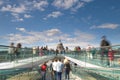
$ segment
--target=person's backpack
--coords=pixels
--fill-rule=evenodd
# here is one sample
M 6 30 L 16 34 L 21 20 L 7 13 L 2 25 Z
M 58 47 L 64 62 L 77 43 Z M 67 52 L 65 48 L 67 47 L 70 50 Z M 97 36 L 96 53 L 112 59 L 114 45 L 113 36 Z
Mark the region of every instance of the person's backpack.
M 42 71 L 46 71 L 47 66 L 46 65 L 42 65 L 41 68 Z

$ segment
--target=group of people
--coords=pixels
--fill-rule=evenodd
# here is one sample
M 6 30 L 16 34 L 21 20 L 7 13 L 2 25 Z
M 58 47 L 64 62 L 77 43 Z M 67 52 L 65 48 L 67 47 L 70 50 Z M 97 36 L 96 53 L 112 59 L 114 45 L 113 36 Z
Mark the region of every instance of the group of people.
M 14 43 L 11 43 L 8 49 L 8 57 L 10 61 L 14 61 L 12 60 L 17 59 L 15 60 L 19 59 L 21 50 L 22 45 L 20 44 L 22 43 L 18 43 L 15 48 Z
M 100 51 L 101 63 L 104 63 L 106 60 L 107 65 L 109 65 L 113 64 L 114 59 L 114 55 L 115 51 L 111 49 L 113 48 L 109 47 L 111 46 L 110 42 L 106 39 L 106 36 L 103 36 L 100 44 Z M 14 43 L 11 43 L 8 50 L 8 57 L 10 61 L 12 61 L 16 58 L 17 59 L 20 57 L 21 47 L 22 46 L 21 43 L 19 43 L 15 46 L 14 47 Z M 37 47 L 33 47 L 33 55 L 37 55 L 36 54 L 41 56 L 45 54 L 45 53 L 50 54 L 48 53 L 52 52 L 54 53 L 55 51 L 56 55 L 60 52 L 57 50 L 56 51 L 52 50 L 51 51 L 47 49 L 49 48 L 47 46 L 45 47 L 40 47 L 42 48 Z M 92 46 L 90 45 L 89 44 L 85 50 L 86 51 L 86 55 L 88 58 L 89 59 L 94 59 L 96 51 L 96 49 Z M 77 53 L 79 56 L 81 54 L 83 49 L 80 48 L 80 46 L 78 46 L 74 48 L 75 53 L 75 57 Z M 62 45 L 63 48 L 63 46 L 61 42 L 58 46 L 58 50 L 59 48 L 62 49 L 60 45 Z M 68 47 L 66 47 L 66 52 L 68 52 Z
M 102 39 L 100 43 L 100 58 L 102 66 L 104 64 L 107 66 L 112 66 L 113 64 L 114 58 L 114 54 L 115 52 L 112 48 L 110 43 L 106 38 L 106 36 L 102 36 L 102 38 L 100 39 Z M 92 47 L 94 46 L 88 45 L 86 49 L 86 55 L 88 58 L 89 59 L 94 59 L 96 51 L 97 51 L 96 48 Z
M 63 62 L 61 59 L 56 59 L 52 60 L 51 65 L 50 63 L 50 68 L 51 76 L 52 80 L 62 80 L 62 73 L 65 72 L 65 80 L 69 80 L 70 77 L 69 74 L 71 70 L 70 61 L 69 60 L 65 58 Z M 42 80 L 46 80 L 46 74 L 47 66 L 46 61 L 45 63 L 41 65 L 41 70 Z

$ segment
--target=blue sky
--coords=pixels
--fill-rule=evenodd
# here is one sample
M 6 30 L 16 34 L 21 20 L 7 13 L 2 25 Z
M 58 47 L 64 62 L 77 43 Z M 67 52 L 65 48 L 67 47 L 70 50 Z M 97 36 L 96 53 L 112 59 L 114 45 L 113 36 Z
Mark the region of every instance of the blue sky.
M 72 48 L 76 46 L 86 47 L 88 44 L 94 46 L 99 46 L 101 40 L 101 36 L 106 35 L 108 40 L 113 44 L 111 45 L 119 44 L 120 42 L 120 34 L 119 36 L 120 30 L 120 0 L 0 0 L 0 39 L 0 44 L 3 45 L 9 45 L 11 41 L 12 42 L 18 43 L 19 42 L 23 44 L 23 46 L 42 46 L 47 45 L 51 48 L 55 48 L 59 40 L 60 39 L 61 39 L 65 46 Z

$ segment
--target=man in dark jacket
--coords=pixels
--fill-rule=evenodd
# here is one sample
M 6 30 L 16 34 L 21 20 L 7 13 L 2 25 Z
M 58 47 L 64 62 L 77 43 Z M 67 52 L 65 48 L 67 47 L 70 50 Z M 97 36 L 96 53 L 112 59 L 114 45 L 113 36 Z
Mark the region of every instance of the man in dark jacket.
M 105 61 L 106 65 L 109 66 L 109 60 L 108 60 L 108 49 L 110 48 L 110 44 L 109 41 L 106 40 L 106 36 L 102 36 L 102 40 L 100 44 L 100 47 L 101 47 L 101 63 L 103 65 L 103 62 Z M 103 61 L 103 60 L 105 60 Z

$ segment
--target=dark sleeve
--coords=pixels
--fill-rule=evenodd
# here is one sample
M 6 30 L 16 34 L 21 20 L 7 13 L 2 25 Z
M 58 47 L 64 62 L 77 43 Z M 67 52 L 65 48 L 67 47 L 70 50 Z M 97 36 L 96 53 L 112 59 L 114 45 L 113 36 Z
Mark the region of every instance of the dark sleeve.
M 71 71 L 72 70 L 71 67 L 70 63 L 69 66 Z
M 52 67 L 52 62 L 50 65 L 50 70 L 54 69 Z
M 103 41 L 101 41 L 100 45 L 102 48 L 103 44 L 104 46 Z
M 106 42 L 106 46 L 110 46 L 110 44 L 107 40 Z

